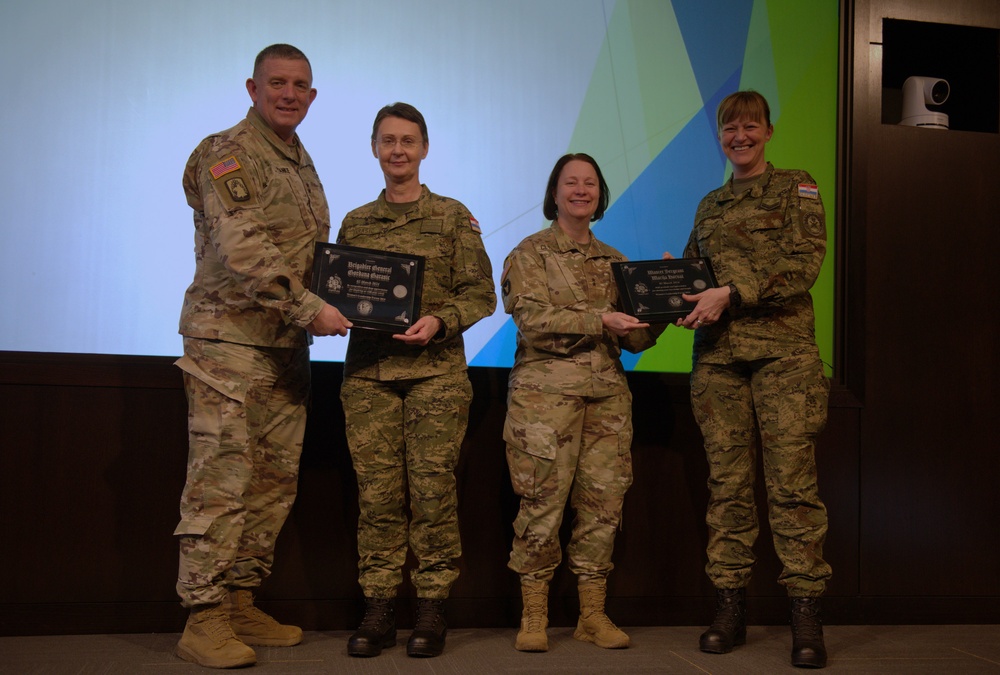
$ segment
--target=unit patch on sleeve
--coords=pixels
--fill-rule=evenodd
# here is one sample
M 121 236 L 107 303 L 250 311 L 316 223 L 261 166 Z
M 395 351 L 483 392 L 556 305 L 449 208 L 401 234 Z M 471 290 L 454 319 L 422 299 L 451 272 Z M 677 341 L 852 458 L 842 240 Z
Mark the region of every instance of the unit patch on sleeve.
M 242 178 L 234 177 L 225 182 L 226 187 L 234 202 L 243 202 L 249 200 L 250 196 L 250 193 Z
M 821 236 L 824 232 L 824 226 L 818 215 L 814 213 L 808 213 L 805 218 L 805 228 L 812 236 Z

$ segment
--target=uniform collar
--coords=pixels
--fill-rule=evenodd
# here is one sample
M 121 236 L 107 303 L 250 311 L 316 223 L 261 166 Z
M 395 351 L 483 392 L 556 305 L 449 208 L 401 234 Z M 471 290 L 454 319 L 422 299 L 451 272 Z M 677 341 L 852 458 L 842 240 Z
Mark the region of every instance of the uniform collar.
M 430 215 L 428 208 L 430 193 L 429 189 L 425 184 L 421 184 L 421 193 L 417 200 L 415 208 L 405 215 L 407 221 L 411 219 L 425 217 Z M 386 191 L 384 188 L 378 196 L 372 215 L 379 219 L 395 221 L 398 217 L 388 204 L 385 198 Z
M 577 251 L 585 253 L 589 257 L 601 257 L 608 254 L 606 247 L 594 234 L 591 229 L 591 241 L 589 249 L 585 250 L 583 246 L 572 239 L 560 228 L 557 222 L 553 221 L 550 226 L 556 242 L 556 248 L 560 253 L 564 253 L 572 251 Z
M 753 185 L 749 191 L 750 197 L 756 199 L 762 197 L 774 173 L 774 166 L 767 161 L 765 170 L 757 182 Z M 731 174 L 729 179 L 724 185 L 718 196 L 718 202 L 721 203 L 737 199 L 732 190 L 734 177 Z
M 246 118 L 253 127 L 272 145 L 282 154 L 290 160 L 296 163 L 300 163 L 301 159 L 300 152 L 303 150 L 296 132 L 293 138 L 293 144 L 289 145 L 282 140 L 267 123 L 255 108 L 251 105 Z

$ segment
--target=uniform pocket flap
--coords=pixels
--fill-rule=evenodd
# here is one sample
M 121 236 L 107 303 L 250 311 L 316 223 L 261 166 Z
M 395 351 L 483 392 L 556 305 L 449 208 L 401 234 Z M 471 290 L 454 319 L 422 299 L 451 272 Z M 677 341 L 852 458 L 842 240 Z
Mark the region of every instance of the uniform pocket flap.
M 193 535 L 200 536 L 205 534 L 213 522 L 214 518 L 208 515 L 201 515 L 187 518 L 182 520 L 177 526 L 173 534 L 176 535 Z

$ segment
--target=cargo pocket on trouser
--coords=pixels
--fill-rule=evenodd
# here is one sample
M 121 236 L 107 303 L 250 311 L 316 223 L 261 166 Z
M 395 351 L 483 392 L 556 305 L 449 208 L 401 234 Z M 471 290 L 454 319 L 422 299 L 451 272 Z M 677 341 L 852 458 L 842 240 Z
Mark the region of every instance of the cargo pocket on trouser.
M 631 450 L 633 439 L 633 431 L 630 416 L 618 434 L 619 468 L 619 479 L 621 486 L 622 496 L 629 488 L 633 483 L 633 470 Z
M 589 440 L 585 437 L 582 442 L 591 448 L 578 467 L 575 490 L 586 488 L 579 498 L 590 505 L 591 515 L 601 521 L 620 525 L 624 497 L 633 482 L 633 470 L 631 450 L 633 435 L 631 412 L 632 397 L 628 391 L 596 401 L 588 410 L 588 417 L 600 421 L 599 437 Z M 586 480 L 581 480 L 581 476 L 586 476 Z
M 710 383 L 710 379 L 705 368 L 696 366 L 697 364 L 693 367 L 690 377 L 690 382 L 689 397 L 691 404 L 693 415 L 699 427 L 702 430 L 709 418 L 704 409 L 703 402 Z
M 518 513 L 513 523 L 514 539 L 508 567 L 518 573 L 533 575 L 540 579 L 551 578 L 552 571 L 561 561 L 561 547 L 558 534 L 566 501 L 566 488 L 559 483 L 563 480 L 557 459 L 559 436 L 551 424 L 554 414 L 553 397 L 535 392 L 513 391 L 509 400 L 503 435 L 506 442 L 506 454 L 513 490 L 521 498 Z
M 525 402 L 531 393 L 513 392 L 509 404 L 503 430 L 503 437 L 506 443 L 506 457 L 513 490 L 523 501 L 514 525 L 516 535 L 522 537 L 530 523 L 544 516 L 545 498 L 557 494 L 559 476 L 556 464 L 557 445 L 558 441 L 556 432 L 550 424 L 551 407 L 539 402 Z
M 525 498 L 535 498 L 539 496 L 544 485 L 555 475 L 556 439 L 555 431 L 539 420 L 529 421 L 523 418 L 524 409 L 517 412 L 508 411 L 503 428 L 503 437 L 506 443 L 506 455 L 513 488 L 516 494 Z M 544 409 L 531 413 L 540 418 L 545 414 Z
M 228 557 L 220 555 L 217 547 L 206 534 L 214 523 L 214 517 L 205 515 L 183 517 L 173 533 L 179 536 L 179 560 L 176 590 L 182 601 L 182 606 L 189 607 L 201 604 L 212 604 L 220 601 L 224 590 L 218 587 L 220 576 L 228 565 Z

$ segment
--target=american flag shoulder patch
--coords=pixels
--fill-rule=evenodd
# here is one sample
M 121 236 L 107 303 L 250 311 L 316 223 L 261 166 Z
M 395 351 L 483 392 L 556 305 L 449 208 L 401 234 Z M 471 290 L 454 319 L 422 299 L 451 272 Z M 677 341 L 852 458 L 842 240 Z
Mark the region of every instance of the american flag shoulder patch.
M 217 179 L 225 175 L 242 168 L 234 156 L 232 156 L 216 164 L 209 169 L 214 179 Z
M 814 199 L 818 199 L 818 186 L 815 184 L 800 183 L 798 186 L 798 193 L 801 198 Z
M 470 226 L 473 231 L 481 235 L 481 228 L 478 221 L 474 217 L 470 215 L 469 222 L 470 220 Z

